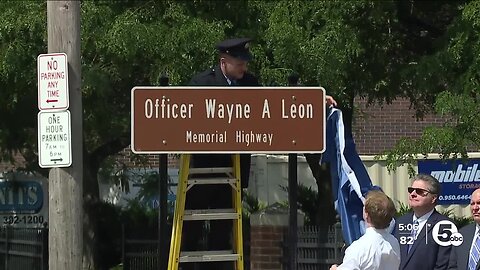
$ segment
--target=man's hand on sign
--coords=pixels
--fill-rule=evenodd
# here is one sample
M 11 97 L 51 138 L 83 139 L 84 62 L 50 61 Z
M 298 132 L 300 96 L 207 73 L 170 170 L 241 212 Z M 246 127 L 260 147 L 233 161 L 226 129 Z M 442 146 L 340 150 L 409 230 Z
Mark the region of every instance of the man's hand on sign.
M 326 103 L 328 107 L 332 106 L 336 107 L 337 106 L 337 102 L 335 100 L 332 96 L 326 95 L 325 98 Z

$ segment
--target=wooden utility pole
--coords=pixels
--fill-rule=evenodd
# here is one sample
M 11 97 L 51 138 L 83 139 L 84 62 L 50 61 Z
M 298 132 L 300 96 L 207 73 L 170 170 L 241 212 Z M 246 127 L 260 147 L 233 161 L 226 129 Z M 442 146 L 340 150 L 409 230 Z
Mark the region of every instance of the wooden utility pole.
M 71 119 L 71 125 L 72 165 L 67 168 L 51 168 L 49 175 L 49 270 L 82 269 L 83 243 L 83 160 L 83 143 L 81 79 L 80 44 L 80 1 L 49 1 L 47 3 L 48 49 L 48 53 L 66 53 L 68 61 L 68 79 Z

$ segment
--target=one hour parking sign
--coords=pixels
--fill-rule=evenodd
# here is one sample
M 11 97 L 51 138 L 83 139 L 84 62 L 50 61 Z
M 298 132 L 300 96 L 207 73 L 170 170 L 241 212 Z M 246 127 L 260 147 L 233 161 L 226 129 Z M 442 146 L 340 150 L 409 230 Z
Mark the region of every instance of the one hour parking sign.
M 38 115 L 38 140 L 39 160 L 39 164 L 41 168 L 60 167 L 68 167 L 72 164 L 71 151 L 71 129 L 70 112 L 68 111 L 52 112 L 40 111 Z

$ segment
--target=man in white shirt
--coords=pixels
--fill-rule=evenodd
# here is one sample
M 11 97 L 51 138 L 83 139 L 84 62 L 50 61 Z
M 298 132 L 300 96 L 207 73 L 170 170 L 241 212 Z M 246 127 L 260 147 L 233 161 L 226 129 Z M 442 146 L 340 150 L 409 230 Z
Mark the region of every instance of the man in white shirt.
M 400 247 L 397 240 L 388 230 L 391 221 L 395 214 L 395 207 L 391 199 L 381 191 L 370 191 L 367 196 L 363 210 L 363 214 L 367 228 L 365 234 L 353 243 L 346 249 L 344 258 L 341 265 L 332 265 L 329 270 L 398 270 L 400 263 Z

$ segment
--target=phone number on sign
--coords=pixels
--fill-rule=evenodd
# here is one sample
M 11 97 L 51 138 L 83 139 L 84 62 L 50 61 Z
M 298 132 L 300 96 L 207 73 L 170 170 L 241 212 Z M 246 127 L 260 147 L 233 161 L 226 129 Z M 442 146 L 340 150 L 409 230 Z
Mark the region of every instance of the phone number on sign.
M 439 200 L 445 201 L 456 200 L 470 200 L 471 196 L 472 195 L 446 195 L 442 196 L 443 195 L 439 196 Z
M 12 215 L 8 216 L 3 216 L 3 224 L 9 225 L 22 224 L 43 224 L 45 220 L 44 221 L 44 217 L 41 215 L 25 215 L 19 216 L 15 215 Z

